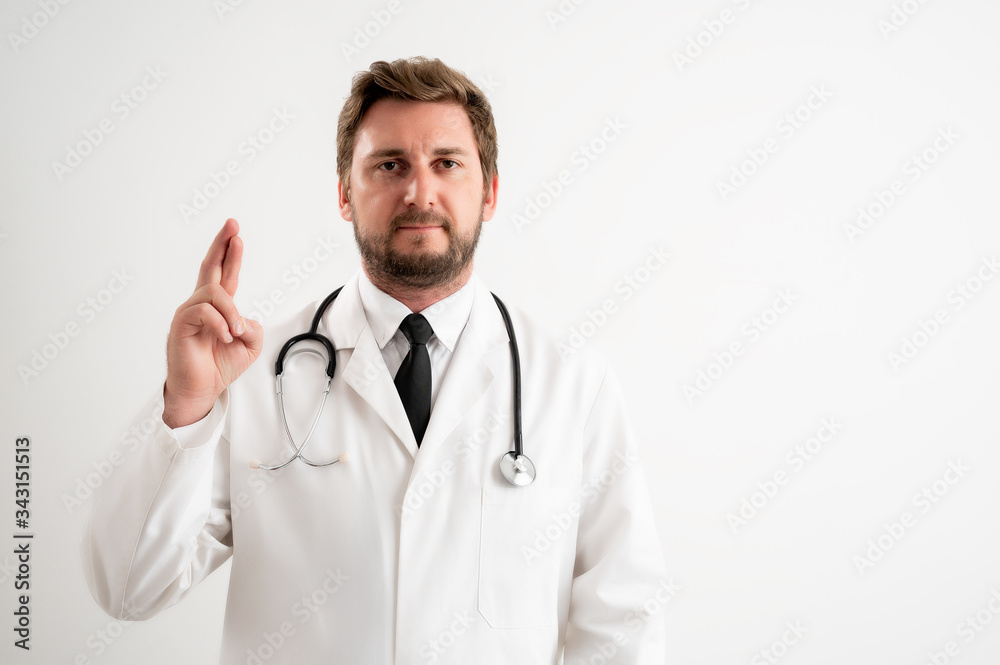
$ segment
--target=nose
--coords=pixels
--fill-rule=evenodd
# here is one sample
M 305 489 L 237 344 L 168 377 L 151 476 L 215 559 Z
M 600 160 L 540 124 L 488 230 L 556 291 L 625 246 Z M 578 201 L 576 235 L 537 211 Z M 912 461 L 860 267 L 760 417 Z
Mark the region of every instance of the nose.
M 422 210 L 432 210 L 436 203 L 436 183 L 431 169 L 425 165 L 419 165 L 412 168 L 405 192 L 404 202 L 407 206 Z

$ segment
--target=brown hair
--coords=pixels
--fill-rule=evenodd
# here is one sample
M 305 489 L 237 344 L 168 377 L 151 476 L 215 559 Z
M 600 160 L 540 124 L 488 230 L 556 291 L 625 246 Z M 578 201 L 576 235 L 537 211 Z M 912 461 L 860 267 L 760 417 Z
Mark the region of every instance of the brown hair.
M 358 72 L 354 77 L 350 93 L 339 116 L 337 134 L 337 171 L 344 188 L 348 190 L 356 134 L 364 115 L 377 100 L 387 98 L 416 101 L 457 103 L 464 108 L 471 122 L 484 178 L 484 191 L 497 171 L 497 135 L 491 108 L 484 93 L 463 74 L 451 68 L 438 59 L 415 58 L 399 59 L 392 62 L 378 61 L 373 63 L 368 71 Z

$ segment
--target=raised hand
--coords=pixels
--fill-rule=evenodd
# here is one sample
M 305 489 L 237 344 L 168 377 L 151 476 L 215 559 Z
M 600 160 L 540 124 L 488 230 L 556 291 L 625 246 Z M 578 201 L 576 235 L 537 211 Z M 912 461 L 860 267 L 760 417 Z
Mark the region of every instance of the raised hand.
M 237 289 L 243 251 L 242 240 L 238 237 L 239 227 L 235 219 L 228 219 L 214 240 L 201 266 L 197 286 L 191 297 L 176 310 L 167 341 L 167 377 L 164 389 L 164 423 L 172 428 L 192 424 L 207 415 L 218 396 L 256 360 L 262 349 L 263 333 L 261 325 L 253 320 L 241 318 L 233 299 Z

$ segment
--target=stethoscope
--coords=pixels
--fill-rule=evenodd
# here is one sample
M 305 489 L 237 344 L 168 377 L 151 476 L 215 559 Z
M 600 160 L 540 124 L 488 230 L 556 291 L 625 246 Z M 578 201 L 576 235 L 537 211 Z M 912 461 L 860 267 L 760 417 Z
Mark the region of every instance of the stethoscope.
M 319 306 L 312 321 L 309 331 L 292 337 L 282 347 L 275 362 L 276 390 L 279 412 L 285 436 L 296 452 L 290 458 L 279 464 L 265 465 L 257 459 L 250 459 L 250 468 L 272 471 L 280 469 L 299 459 L 311 467 L 322 467 L 350 461 L 347 452 L 328 462 L 316 462 L 301 454 L 319 422 L 329 394 L 336 366 L 335 349 L 331 341 L 325 336 L 317 332 L 319 324 L 327 309 L 344 287 L 340 287 L 330 294 Z M 285 361 L 300 353 L 310 353 L 323 358 L 323 354 L 313 347 L 300 347 L 291 351 L 293 346 L 304 340 L 320 343 L 326 350 L 326 381 L 319 408 L 305 437 L 300 444 L 296 445 L 288 426 L 283 400 L 282 377 Z M 536 473 L 533 463 L 523 452 L 521 413 L 521 387 L 519 353 L 512 323 L 507 308 L 495 294 L 492 294 L 503 319 L 510 342 L 513 385 L 514 435 L 513 448 L 501 457 L 499 465 L 502 476 L 514 486 L 523 487 L 529 485 L 534 481 Z

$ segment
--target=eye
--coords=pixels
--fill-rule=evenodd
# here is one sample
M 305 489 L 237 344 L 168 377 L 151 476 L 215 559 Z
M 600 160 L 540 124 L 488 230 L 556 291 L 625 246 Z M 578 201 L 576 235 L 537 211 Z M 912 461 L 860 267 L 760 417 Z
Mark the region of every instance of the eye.
M 458 168 L 459 164 L 454 160 L 448 159 L 444 159 L 439 163 L 446 169 L 451 169 Z
M 400 166 L 398 162 L 393 161 L 389 161 L 379 164 L 378 167 L 379 169 L 385 171 L 395 171 L 399 170 Z

